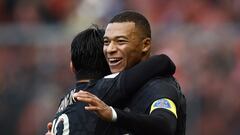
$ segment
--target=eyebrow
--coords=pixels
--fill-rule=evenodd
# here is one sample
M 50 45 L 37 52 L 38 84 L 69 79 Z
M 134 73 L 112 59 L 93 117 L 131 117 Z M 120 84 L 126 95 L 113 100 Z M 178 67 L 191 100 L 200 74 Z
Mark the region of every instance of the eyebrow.
M 124 36 L 117 36 L 113 38 L 116 39 L 120 39 L 118 38 L 128 39 L 128 37 Z M 106 36 L 102 37 L 105 39 L 110 39 Z

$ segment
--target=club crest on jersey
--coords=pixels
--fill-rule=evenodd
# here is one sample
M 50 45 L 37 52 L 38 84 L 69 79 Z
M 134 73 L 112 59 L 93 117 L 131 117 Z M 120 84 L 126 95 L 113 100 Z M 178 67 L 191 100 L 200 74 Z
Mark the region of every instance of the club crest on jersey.
M 165 98 L 161 98 L 163 99 L 159 99 L 153 102 L 153 105 L 152 103 L 150 113 L 156 109 L 160 108 L 169 110 L 170 111 L 177 117 L 176 108 L 176 107 L 173 101 L 169 99 Z

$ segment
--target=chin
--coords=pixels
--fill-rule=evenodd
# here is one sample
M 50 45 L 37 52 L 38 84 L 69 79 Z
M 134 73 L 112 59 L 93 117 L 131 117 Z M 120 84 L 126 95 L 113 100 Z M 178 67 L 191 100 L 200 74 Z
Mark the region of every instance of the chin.
M 117 73 L 123 71 L 120 69 L 115 69 L 117 68 L 113 69 L 110 69 L 112 73 Z
M 120 72 L 121 71 L 115 70 L 111 70 L 111 72 L 112 74 Z

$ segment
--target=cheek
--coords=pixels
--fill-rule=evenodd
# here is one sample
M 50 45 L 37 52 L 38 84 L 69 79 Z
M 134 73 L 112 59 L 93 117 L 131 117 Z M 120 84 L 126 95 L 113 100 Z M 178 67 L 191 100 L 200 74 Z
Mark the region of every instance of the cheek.
M 103 52 L 106 58 L 107 51 L 107 47 L 103 47 Z
M 134 66 L 136 64 L 141 61 L 141 52 L 136 48 L 132 49 L 130 49 L 126 51 L 123 53 L 125 60 L 124 59 L 125 63 L 125 66 L 129 68 L 130 67 Z
M 105 46 L 103 46 L 103 51 L 104 53 L 107 49 L 107 47 Z

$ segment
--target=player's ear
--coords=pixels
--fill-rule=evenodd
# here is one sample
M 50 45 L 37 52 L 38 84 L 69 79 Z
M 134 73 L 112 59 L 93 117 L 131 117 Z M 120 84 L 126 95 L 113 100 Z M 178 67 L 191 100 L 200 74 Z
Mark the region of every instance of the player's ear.
M 143 42 L 142 47 L 142 51 L 145 55 L 146 54 L 150 53 L 151 42 L 151 38 L 145 38 L 144 40 L 143 38 L 142 44 Z
M 70 63 L 70 68 L 73 73 L 77 72 L 76 71 L 73 65 L 72 60 Z

